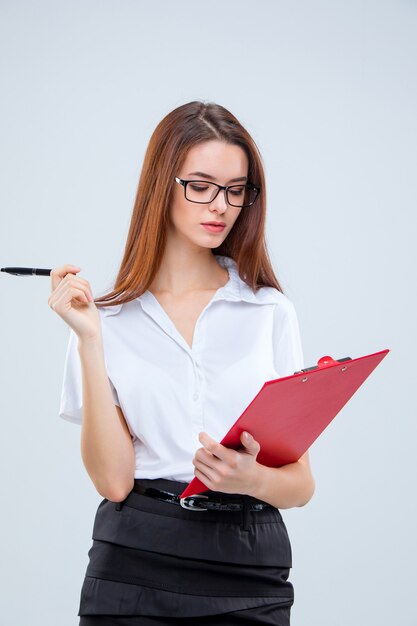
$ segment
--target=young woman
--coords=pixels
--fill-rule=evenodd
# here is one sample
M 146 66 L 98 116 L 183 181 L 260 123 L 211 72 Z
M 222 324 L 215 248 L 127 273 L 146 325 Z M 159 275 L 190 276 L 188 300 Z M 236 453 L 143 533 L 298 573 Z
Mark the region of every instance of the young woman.
M 219 442 L 266 381 L 290 374 L 304 366 L 297 317 L 292 302 L 285 296 L 269 262 L 265 241 L 266 198 L 263 166 L 256 144 L 238 120 L 221 105 L 192 101 L 173 110 L 155 127 L 145 157 L 121 267 L 111 292 L 95 300 L 89 282 L 77 275 L 81 268 L 69 264 L 53 269 L 49 305 L 70 327 L 59 416 L 82 425 L 81 442 L 82 460 L 91 479 L 102 498 L 95 516 L 89 560 L 80 598 L 80 626 L 153 626 L 169 624 L 256 624 L 288 626 L 294 597 L 288 571 L 292 567 L 290 541 L 279 509 L 305 505 L 313 496 L 314 484 L 307 452 L 298 462 L 274 469 L 258 463 L 259 442 L 242 432 L 240 450 L 227 449 Z M 202 497 L 180 501 L 178 497 L 195 475 L 208 487 Z

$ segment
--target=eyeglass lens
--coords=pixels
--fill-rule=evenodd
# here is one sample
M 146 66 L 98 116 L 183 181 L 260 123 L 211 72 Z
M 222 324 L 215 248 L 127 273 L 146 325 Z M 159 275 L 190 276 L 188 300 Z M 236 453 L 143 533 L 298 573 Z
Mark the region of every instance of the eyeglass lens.
M 214 198 L 218 191 L 218 187 L 214 183 L 199 181 L 192 181 L 187 184 L 186 191 L 186 198 L 191 201 L 201 203 L 210 203 Z M 241 185 L 232 185 L 227 191 L 227 200 L 230 205 L 238 207 L 252 204 L 256 198 L 257 194 L 257 189 L 250 185 L 243 184 Z

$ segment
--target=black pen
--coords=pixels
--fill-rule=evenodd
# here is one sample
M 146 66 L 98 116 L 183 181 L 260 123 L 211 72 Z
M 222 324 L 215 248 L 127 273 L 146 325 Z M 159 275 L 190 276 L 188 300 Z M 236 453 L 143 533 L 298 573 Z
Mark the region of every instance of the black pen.
M 42 276 L 49 276 L 52 270 L 50 269 L 37 268 L 19 267 L 5 267 L 0 269 L 1 272 L 6 272 L 10 274 L 21 276 L 35 275 Z

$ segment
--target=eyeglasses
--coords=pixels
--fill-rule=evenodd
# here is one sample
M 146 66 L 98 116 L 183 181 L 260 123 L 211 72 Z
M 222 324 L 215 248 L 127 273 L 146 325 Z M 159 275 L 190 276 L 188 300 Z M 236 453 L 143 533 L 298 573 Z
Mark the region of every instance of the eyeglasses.
M 231 206 L 243 208 L 253 205 L 261 189 L 250 183 L 227 186 L 222 186 L 212 182 L 200 180 L 186 180 L 175 177 L 175 181 L 184 187 L 184 194 L 186 199 L 194 203 L 207 204 L 211 203 L 217 196 L 220 191 L 224 190 L 226 194 L 226 200 Z

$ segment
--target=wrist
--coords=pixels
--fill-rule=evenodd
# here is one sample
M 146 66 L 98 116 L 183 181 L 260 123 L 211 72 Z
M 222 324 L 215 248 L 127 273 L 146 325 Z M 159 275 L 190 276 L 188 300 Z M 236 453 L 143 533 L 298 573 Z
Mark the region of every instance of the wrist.
M 78 337 L 78 350 L 79 354 L 89 352 L 103 352 L 103 343 L 101 334 L 91 336 L 87 337 Z
M 263 500 L 264 491 L 264 487 L 266 482 L 266 472 L 268 468 L 260 463 L 256 462 L 254 467 L 253 478 L 248 495 L 249 495 L 258 499 Z

